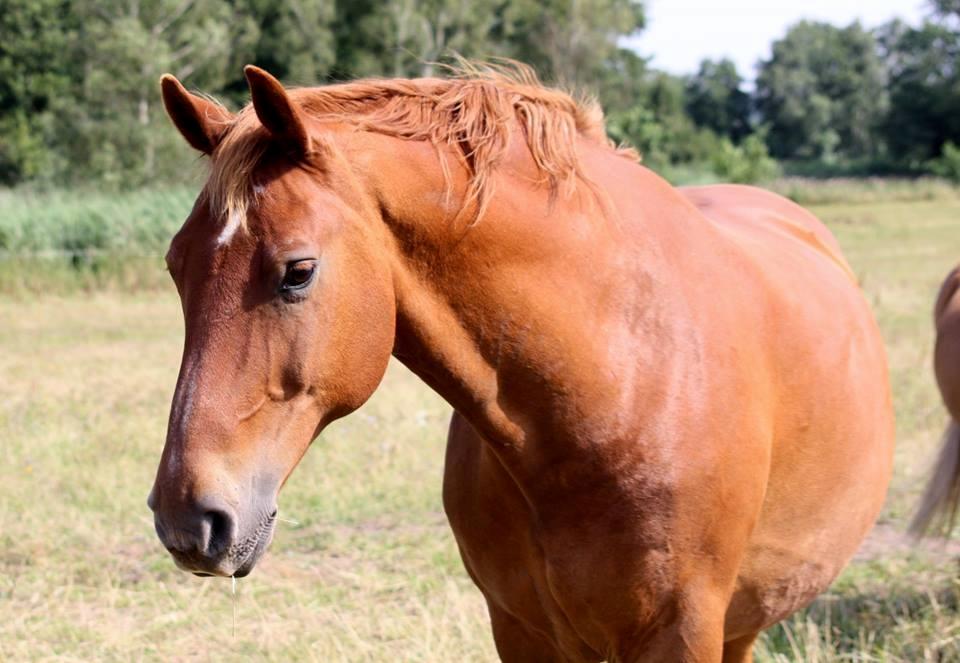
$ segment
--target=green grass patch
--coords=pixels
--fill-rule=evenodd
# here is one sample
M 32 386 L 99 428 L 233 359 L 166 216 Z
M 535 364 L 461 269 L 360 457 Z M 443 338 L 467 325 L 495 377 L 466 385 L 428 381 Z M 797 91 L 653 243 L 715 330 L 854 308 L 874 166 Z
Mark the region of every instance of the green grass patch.
M 948 201 L 960 199 L 960 187 L 946 180 L 932 177 L 911 178 L 835 178 L 826 180 L 794 177 L 779 179 L 765 186 L 803 205 L 822 205 L 829 204 L 852 205 L 870 205 L 897 202 Z
M 172 235 L 181 225 L 191 209 L 199 188 L 171 187 L 125 192 L 102 192 L 87 190 L 66 190 L 34 191 L 27 189 L 0 190 L 0 251 L 9 254 L 47 253 L 60 252 L 71 254 L 89 252 L 134 255 L 163 253 Z
M 188 215 L 197 192 L 187 186 L 160 189 L 109 193 L 85 190 L 34 191 L 26 189 L 0 191 L 0 294 L 70 293 L 95 290 L 156 290 L 169 282 L 162 259 L 170 239 Z

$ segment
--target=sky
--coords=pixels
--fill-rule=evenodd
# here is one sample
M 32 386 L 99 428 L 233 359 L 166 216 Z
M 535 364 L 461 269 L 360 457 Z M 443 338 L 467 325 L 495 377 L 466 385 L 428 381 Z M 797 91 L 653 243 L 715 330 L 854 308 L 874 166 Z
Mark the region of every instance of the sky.
M 756 61 L 769 57 L 771 43 L 785 33 L 788 26 L 802 19 L 820 20 L 843 26 L 859 18 L 867 28 L 875 27 L 895 17 L 917 25 L 929 12 L 925 0 L 647 0 L 646 4 L 647 28 L 636 38 L 628 40 L 626 44 L 646 56 L 653 56 L 653 67 L 677 74 L 695 73 L 702 58 L 729 57 L 735 62 L 740 73 L 747 80 L 754 80 Z

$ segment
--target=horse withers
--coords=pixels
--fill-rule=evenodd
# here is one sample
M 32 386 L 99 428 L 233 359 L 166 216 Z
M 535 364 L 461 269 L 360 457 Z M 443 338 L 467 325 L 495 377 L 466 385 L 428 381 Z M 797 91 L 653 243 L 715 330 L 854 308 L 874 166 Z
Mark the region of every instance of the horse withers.
M 150 500 L 159 536 L 180 566 L 201 575 L 242 576 L 251 570 L 272 539 L 279 489 L 323 426 L 359 407 L 377 387 L 392 354 L 453 405 L 442 498 L 466 568 L 486 599 L 498 652 L 505 661 L 747 661 L 758 632 L 804 606 L 828 586 L 857 548 L 881 508 L 891 471 L 893 421 L 884 349 L 874 319 L 833 237 L 809 212 L 776 195 L 740 185 L 676 189 L 637 163 L 635 154 L 608 144 L 599 108 L 542 86 L 525 70 L 476 70 L 448 79 L 372 80 L 290 91 L 258 67 L 245 69 L 253 103 L 234 115 L 166 75 L 161 86 L 168 114 L 190 145 L 210 156 L 210 176 L 166 257 L 185 316 L 185 346 L 164 448 Z

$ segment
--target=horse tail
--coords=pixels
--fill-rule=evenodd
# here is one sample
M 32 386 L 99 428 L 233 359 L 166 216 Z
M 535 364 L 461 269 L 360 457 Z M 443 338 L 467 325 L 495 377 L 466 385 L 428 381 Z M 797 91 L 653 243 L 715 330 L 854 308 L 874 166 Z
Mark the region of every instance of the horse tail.
M 957 515 L 960 510 L 960 425 L 952 419 L 944 433 L 941 449 L 932 470 L 932 475 L 926 488 L 918 509 L 910 525 L 910 533 L 917 537 L 930 533 L 940 535 L 948 535 L 955 524 Z
M 949 534 L 960 510 L 960 424 L 952 417 L 943 435 L 941 449 L 932 469 L 931 476 L 917 511 L 910 525 L 910 532 L 916 536 L 932 533 L 942 535 Z M 951 340 L 955 335 L 940 327 L 960 286 L 960 265 L 949 273 L 941 285 L 934 307 L 934 325 L 937 331 L 937 348 Z M 935 351 L 934 370 L 943 396 L 944 381 L 951 383 L 955 381 L 950 372 L 944 371 L 938 360 L 939 352 Z

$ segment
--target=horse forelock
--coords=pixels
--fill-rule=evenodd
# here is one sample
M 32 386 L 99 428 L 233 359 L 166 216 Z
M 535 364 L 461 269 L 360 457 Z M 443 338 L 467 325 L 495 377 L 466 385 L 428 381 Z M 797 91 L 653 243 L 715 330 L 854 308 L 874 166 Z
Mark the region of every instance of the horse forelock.
M 502 66 L 464 64 L 454 70 L 452 78 L 390 79 L 361 80 L 315 88 L 293 88 L 287 92 L 308 117 L 407 140 L 428 141 L 438 148 L 447 147 L 460 156 L 469 178 L 463 209 L 472 208 L 474 219 L 482 217 L 491 191 L 491 176 L 507 151 L 512 124 L 521 126 L 529 152 L 550 191 L 572 192 L 578 181 L 588 182 L 578 160 L 575 140 L 578 136 L 634 159 L 634 150 L 614 146 L 606 135 L 602 111 L 596 101 L 542 86 L 530 68 L 515 63 Z M 269 133 L 263 128 L 250 104 L 238 113 L 214 153 L 206 190 L 213 211 L 225 221 L 218 242 L 228 242 L 238 228 L 246 228 L 247 211 L 257 195 L 254 173 L 273 141 Z

